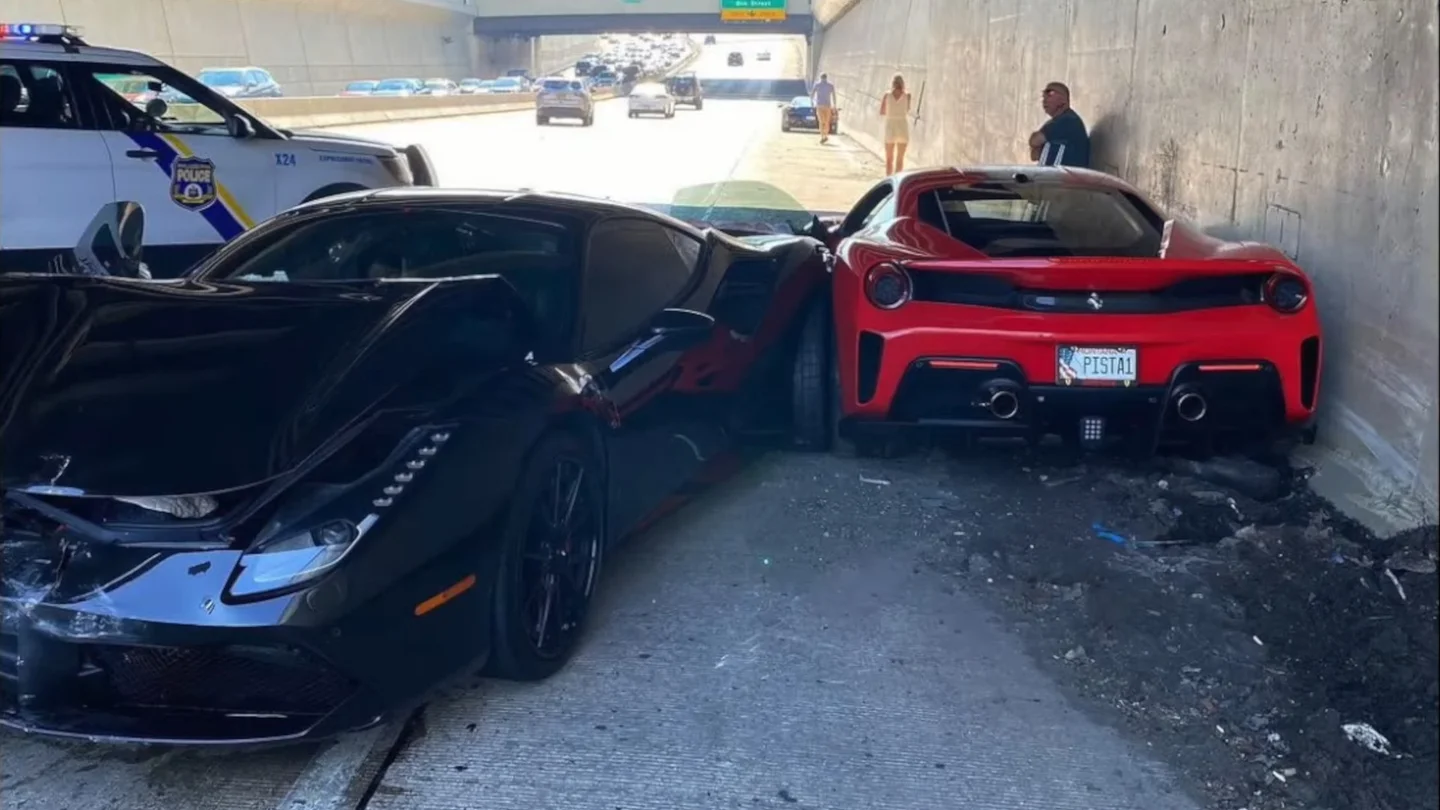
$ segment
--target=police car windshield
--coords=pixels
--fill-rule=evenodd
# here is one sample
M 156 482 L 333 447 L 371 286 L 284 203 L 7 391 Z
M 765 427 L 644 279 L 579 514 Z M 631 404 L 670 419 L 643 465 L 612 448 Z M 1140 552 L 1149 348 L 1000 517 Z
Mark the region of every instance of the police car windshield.
M 812 106 L 811 98 L 807 97 L 801 96 L 792 99 L 791 106 L 795 108 L 808 108 Z
M 199 80 L 209 87 L 242 86 L 245 84 L 245 75 L 243 71 L 235 70 L 227 70 L 225 71 L 203 71 L 198 75 Z

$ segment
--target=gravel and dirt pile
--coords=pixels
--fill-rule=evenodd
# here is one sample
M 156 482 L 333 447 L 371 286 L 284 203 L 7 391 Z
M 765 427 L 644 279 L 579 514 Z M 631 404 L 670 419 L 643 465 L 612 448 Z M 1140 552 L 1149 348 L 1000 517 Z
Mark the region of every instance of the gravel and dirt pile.
M 1302 475 L 1282 467 L 1241 459 L 1162 459 L 1138 464 L 976 451 L 943 462 L 957 482 L 985 476 L 996 498 L 959 522 L 934 562 L 970 580 L 977 593 L 989 593 L 1019 624 L 1063 684 L 1189 776 L 1195 791 L 1221 810 L 1410 810 L 1440 806 L 1437 709 L 1437 533 L 1434 526 L 1380 539 L 1334 513 L 1302 485 Z

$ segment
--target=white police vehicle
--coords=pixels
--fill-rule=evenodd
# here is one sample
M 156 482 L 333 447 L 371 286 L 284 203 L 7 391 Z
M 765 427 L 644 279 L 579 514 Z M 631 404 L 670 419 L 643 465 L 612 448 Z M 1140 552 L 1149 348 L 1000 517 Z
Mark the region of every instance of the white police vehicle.
M 69 253 L 100 208 L 117 201 L 139 202 L 146 212 L 146 260 L 155 278 L 175 276 L 241 232 L 291 206 L 333 194 L 372 188 L 434 184 L 434 169 L 420 146 L 398 149 L 381 142 L 317 132 L 294 132 L 274 127 L 178 69 L 142 53 L 86 45 L 72 26 L 0 23 L 0 272 L 43 272 L 57 255 Z

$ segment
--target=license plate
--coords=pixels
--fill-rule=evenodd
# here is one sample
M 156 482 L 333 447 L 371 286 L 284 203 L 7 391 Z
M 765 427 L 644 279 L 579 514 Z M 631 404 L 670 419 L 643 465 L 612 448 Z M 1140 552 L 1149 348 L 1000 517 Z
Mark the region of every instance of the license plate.
M 1137 382 L 1138 352 L 1136 348 L 1061 346 L 1057 350 L 1057 382 L 1062 385 L 1115 385 L 1129 387 Z

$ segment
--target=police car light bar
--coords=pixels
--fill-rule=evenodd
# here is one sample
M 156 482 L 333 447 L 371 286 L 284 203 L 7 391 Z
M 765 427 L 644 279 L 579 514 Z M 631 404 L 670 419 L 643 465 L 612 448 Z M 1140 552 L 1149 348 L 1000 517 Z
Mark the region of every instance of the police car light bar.
M 38 41 L 43 38 L 52 39 L 80 39 L 81 31 L 78 27 L 61 24 L 27 23 L 0 23 L 0 39 Z

